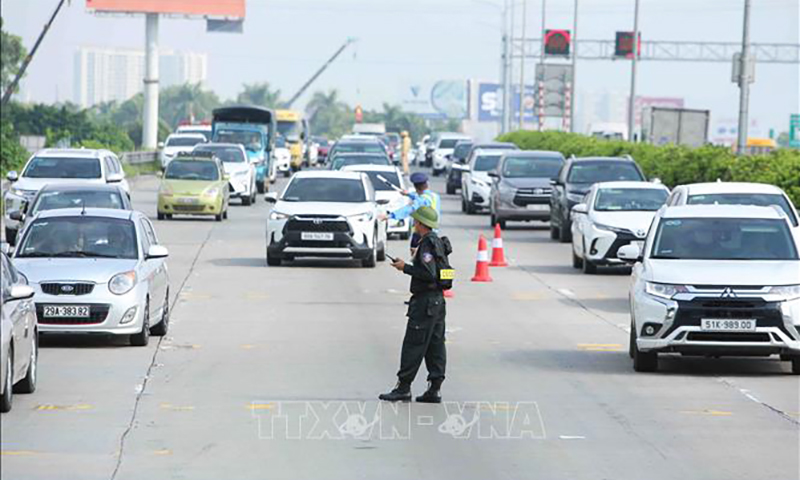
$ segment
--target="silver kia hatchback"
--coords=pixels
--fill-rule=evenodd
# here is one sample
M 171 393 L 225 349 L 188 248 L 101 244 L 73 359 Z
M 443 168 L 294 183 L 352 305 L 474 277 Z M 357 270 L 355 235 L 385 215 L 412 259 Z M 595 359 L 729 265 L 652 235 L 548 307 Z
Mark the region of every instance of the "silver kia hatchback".
M 167 334 L 169 318 L 169 279 L 166 262 L 168 250 L 159 244 L 152 222 L 141 212 L 106 209 L 70 209 L 42 211 L 31 220 L 14 254 L 14 264 L 27 279 L 36 292 L 36 310 L 40 333 L 85 333 L 129 336 L 131 345 L 146 346 L 151 334 L 159 336 Z

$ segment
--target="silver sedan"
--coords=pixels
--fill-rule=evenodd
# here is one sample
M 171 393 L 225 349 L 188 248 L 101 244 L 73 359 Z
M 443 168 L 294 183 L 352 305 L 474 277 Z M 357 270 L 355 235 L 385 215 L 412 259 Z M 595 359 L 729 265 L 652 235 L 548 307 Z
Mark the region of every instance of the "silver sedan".
M 36 293 L 36 311 L 41 332 L 110 334 L 129 336 L 131 345 L 144 346 L 148 344 L 150 335 L 164 336 L 168 331 L 169 311 L 169 279 L 166 263 L 167 249 L 159 244 L 152 223 L 141 212 L 104 209 L 60 209 L 40 213 L 27 227 L 15 253 L 15 265 L 26 276 Z
M 0 257 L 0 282 L 2 290 L 2 306 L 0 313 L 0 337 L 2 341 L 0 351 L 0 399 L 0 412 L 7 412 L 11 409 L 13 393 L 33 393 L 36 387 L 38 350 L 37 325 L 32 299 L 35 291 L 26 284 L 26 279 L 15 270 L 4 252 Z

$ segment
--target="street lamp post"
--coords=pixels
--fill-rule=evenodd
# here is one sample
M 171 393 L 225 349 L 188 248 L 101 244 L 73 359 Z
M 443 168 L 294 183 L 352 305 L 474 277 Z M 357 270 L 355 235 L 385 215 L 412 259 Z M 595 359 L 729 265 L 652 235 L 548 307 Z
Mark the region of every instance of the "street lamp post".
M 740 100 L 738 124 L 737 153 L 742 156 L 745 152 L 748 133 L 750 84 L 752 80 L 751 73 L 751 61 L 749 41 L 751 0 L 745 0 L 744 11 L 742 50 L 740 58 L 739 73 Z
M 524 130 L 524 110 L 525 86 L 524 82 L 525 78 L 524 74 L 525 58 L 526 27 L 527 21 L 526 17 L 527 13 L 526 7 L 527 5 L 527 0 L 522 0 L 522 26 L 521 37 L 522 39 L 521 44 L 520 67 L 520 95 L 519 118 L 519 124 L 520 130 Z
M 569 114 L 570 118 L 570 131 L 574 133 L 576 130 L 575 114 L 576 92 L 576 78 L 577 50 L 578 10 L 579 0 L 574 0 L 574 20 L 572 38 L 572 74 L 571 87 L 570 110 Z
M 634 23 L 634 28 L 632 44 L 631 84 L 630 91 L 628 115 L 628 141 L 634 141 L 634 135 L 636 112 L 635 113 L 636 93 L 637 65 L 639 54 L 639 10 L 640 0 L 635 0 Z

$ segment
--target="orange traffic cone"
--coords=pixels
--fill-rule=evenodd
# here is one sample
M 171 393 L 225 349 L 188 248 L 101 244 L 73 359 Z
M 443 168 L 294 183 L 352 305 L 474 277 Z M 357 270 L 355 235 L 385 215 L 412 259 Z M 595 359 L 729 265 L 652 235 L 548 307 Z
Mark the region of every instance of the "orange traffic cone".
M 484 236 L 480 234 L 478 246 L 478 253 L 475 274 L 472 279 L 473 282 L 491 282 L 492 280 L 489 273 L 489 263 L 487 242 Z
M 503 240 L 499 223 L 495 225 L 494 238 L 492 244 L 493 250 L 492 255 L 492 259 L 489 265 L 492 267 L 502 267 L 509 266 L 505 259 L 504 253 Z

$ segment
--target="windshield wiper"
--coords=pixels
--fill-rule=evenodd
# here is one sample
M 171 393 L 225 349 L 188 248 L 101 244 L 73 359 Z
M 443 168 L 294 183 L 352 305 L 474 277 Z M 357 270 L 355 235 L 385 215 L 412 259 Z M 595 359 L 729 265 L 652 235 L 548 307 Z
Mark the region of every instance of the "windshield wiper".
M 115 255 L 101 254 L 102 253 L 79 251 L 68 251 L 55 254 L 51 255 L 54 257 L 59 257 L 92 258 L 119 258 Z

